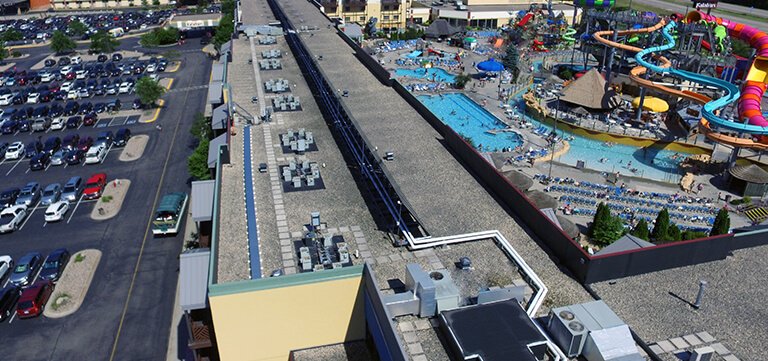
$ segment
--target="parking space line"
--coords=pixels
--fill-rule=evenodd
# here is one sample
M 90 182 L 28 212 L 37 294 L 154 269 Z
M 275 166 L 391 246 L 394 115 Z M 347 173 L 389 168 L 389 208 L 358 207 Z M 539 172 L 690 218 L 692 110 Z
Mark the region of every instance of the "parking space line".
M 46 171 L 51 167 L 52 163 L 47 164 L 49 165 L 43 170 Z
M 8 323 L 10 324 L 14 321 L 16 314 L 16 312 L 13 312 L 11 318 L 10 318 Z
M 74 214 L 81 203 L 82 203 L 83 199 L 83 195 L 81 195 L 71 212 L 69 218 L 68 218 L 66 223 L 69 224 Z
M 30 172 L 30 168 L 27 168 L 26 172 L 25 170 L 25 174 L 28 174 Z
M 38 208 L 37 205 L 39 205 L 40 202 L 38 201 L 32 209 L 31 211 L 26 217 L 24 221 L 20 227 L 19 226 L 18 230 L 22 230 L 23 228 Z
M 24 158 L 23 154 L 19 159 L 13 166 L 6 174 L 6 176 L 8 176 Z

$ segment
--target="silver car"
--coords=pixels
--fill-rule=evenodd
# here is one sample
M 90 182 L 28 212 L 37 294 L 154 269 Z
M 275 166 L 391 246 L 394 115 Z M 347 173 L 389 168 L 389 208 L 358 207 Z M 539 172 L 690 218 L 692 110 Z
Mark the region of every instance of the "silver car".
M 58 183 L 53 183 L 46 186 L 42 194 L 41 205 L 46 206 L 56 202 L 60 199 L 62 191 L 61 185 Z
M 81 177 L 76 176 L 71 178 L 70 178 L 64 186 L 61 198 L 70 202 L 74 202 L 78 201 L 84 189 L 84 185 L 83 181 Z
M 36 206 L 39 199 L 41 195 L 40 185 L 36 182 L 30 182 L 24 187 L 16 200 L 15 204 L 18 205 L 32 206 Z
M 56 166 L 59 165 L 63 165 L 65 161 L 67 150 L 63 149 L 60 149 L 54 153 L 50 160 L 52 165 Z
M 25 255 L 18 261 L 10 277 L 10 282 L 19 287 L 23 287 L 32 283 L 41 267 L 43 262 L 42 255 L 36 251 Z

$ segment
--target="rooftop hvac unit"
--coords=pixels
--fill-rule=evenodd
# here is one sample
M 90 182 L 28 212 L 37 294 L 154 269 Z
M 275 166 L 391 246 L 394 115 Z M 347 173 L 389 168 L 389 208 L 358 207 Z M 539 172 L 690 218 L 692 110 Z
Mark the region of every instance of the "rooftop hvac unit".
M 578 320 L 573 312 L 567 309 L 551 310 L 548 326 L 549 331 L 552 335 L 557 344 L 561 347 L 568 357 L 575 357 L 581 354 L 586 340 L 587 333 L 589 332 L 583 323 Z

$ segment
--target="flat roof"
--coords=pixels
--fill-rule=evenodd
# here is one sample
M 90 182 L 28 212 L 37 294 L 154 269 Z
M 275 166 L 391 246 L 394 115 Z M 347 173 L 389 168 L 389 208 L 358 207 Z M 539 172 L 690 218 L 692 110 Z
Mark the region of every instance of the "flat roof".
M 218 155 L 219 145 L 227 143 L 227 134 L 225 133 L 217 137 L 210 141 L 209 145 L 208 156 L 208 167 L 211 168 L 215 167 L 216 163 L 218 159 Z
M 191 185 L 191 208 L 192 218 L 195 222 L 210 221 L 212 220 L 215 180 L 205 180 L 203 181 L 194 181 Z
M 208 95 L 207 99 L 209 104 L 219 104 L 223 102 L 223 83 L 220 81 L 213 81 L 209 82 Z
M 515 299 L 466 307 L 442 312 L 440 316 L 444 329 L 449 336 L 449 342 L 454 342 L 462 352 L 461 357 L 469 359 L 476 355 L 484 361 L 519 360 L 538 361 L 528 346 L 545 344 L 548 340 L 538 330 L 526 313 Z
M 208 277 L 210 253 L 210 249 L 206 248 L 200 248 L 186 251 L 180 255 L 179 286 L 179 304 L 182 310 L 186 311 L 207 308 Z

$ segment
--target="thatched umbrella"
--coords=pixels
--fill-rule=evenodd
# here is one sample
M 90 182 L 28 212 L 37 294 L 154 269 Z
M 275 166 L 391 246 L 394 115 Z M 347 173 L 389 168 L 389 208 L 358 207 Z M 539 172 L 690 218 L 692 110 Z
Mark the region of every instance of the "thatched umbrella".
M 552 197 L 546 193 L 542 191 L 538 190 L 533 190 L 525 194 L 529 199 L 538 209 L 542 209 L 547 208 L 557 209 L 557 201 Z
M 580 232 L 578 227 L 571 221 L 565 217 L 561 216 L 562 215 L 557 215 L 557 219 L 560 224 L 561 228 L 564 232 L 566 234 L 573 239 L 577 239 Z
M 504 175 L 509 181 L 515 187 L 522 192 L 526 192 L 533 185 L 533 181 L 530 177 L 519 171 L 511 170 L 512 171 L 507 171 L 503 173 Z

